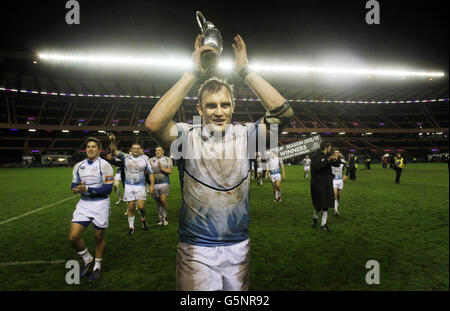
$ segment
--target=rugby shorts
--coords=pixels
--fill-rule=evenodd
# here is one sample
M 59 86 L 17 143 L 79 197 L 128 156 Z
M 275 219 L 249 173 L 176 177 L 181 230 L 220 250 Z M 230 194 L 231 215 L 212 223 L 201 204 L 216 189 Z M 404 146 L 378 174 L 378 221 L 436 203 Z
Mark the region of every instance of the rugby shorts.
M 244 291 L 248 290 L 249 284 L 250 241 L 250 240 L 246 240 L 229 246 L 215 246 L 211 247 L 190 245 L 180 242 L 178 244 L 176 273 L 177 279 L 176 286 L 178 291 Z

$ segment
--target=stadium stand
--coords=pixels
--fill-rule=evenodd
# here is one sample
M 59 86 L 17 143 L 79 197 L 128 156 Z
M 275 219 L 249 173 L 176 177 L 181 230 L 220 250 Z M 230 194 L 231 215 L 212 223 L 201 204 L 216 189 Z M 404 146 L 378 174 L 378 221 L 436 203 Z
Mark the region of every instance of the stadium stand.
M 0 50 L 0 163 L 23 165 L 42 165 L 42 157 L 46 155 L 71 156 L 68 166 L 82 156 L 82 146 L 87 136 L 96 136 L 106 142 L 106 132 L 111 131 L 116 134 L 118 147 L 125 150 L 134 141 L 142 143 L 146 152 L 152 152 L 156 144 L 145 130 L 144 122 L 147 115 L 159 98 L 173 83 L 177 77 L 159 76 L 158 71 L 149 75 L 142 72 L 133 73 L 97 72 L 76 68 L 64 69 L 32 63 L 35 57 L 31 54 Z M 280 137 L 279 144 L 286 144 L 316 132 L 346 153 L 352 151 L 362 155 L 369 154 L 376 163 L 383 154 L 401 151 L 409 158 L 422 162 L 432 159 L 444 159 L 448 152 L 449 102 L 448 78 L 436 79 L 425 78 L 394 81 L 368 78 L 356 85 L 330 83 L 321 85 L 315 80 L 304 77 L 294 81 L 278 76 L 267 76 L 270 80 L 292 104 L 296 115 Z M 233 122 L 254 122 L 263 115 L 263 108 L 248 88 L 237 79 L 230 78 L 235 85 L 236 109 L 233 118 Z M 196 94 L 189 94 L 175 117 L 176 121 L 190 122 L 196 112 Z

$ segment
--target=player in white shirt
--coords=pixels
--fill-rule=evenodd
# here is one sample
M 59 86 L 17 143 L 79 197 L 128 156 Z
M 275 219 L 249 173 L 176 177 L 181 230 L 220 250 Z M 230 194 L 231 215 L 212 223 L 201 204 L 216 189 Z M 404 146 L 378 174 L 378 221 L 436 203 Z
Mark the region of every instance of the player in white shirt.
M 100 140 L 92 137 L 88 137 L 87 142 L 86 151 L 87 159 L 77 163 L 73 169 L 73 176 L 71 189 L 74 194 L 81 194 L 81 199 L 77 204 L 72 219 L 70 228 L 69 239 L 72 245 L 84 261 L 84 266 L 79 276 L 83 277 L 87 276 L 91 269 L 94 263 L 93 270 L 89 277 L 89 281 L 93 281 L 99 278 L 105 246 L 105 239 L 104 241 L 105 230 L 108 226 L 110 211 L 110 199 L 109 194 L 111 193 L 113 184 L 113 168 L 107 161 L 100 158 L 101 144 Z M 96 241 L 95 260 L 88 250 L 82 236 L 87 226 L 92 222 L 94 226 L 94 233 Z
M 340 198 L 344 183 L 347 177 L 343 172 L 344 167 L 346 163 L 342 154 L 339 150 L 335 149 L 334 154 L 338 159 L 337 163 L 331 166 L 332 174 L 334 175 L 333 184 L 335 200 L 334 209 L 334 215 L 338 216 L 339 214 L 338 207 Z
M 256 152 L 256 168 L 257 176 L 258 186 L 262 186 L 263 184 L 263 175 L 262 177 L 263 172 L 261 156 L 261 152 Z
M 304 178 L 307 178 L 309 175 L 311 160 L 307 154 L 302 162 L 304 166 Z
M 109 138 L 111 142 L 111 153 L 122 160 L 125 173 L 125 185 L 123 201 L 127 202 L 128 206 L 128 215 L 129 233 L 130 235 L 134 234 L 135 205 L 137 205 L 142 224 L 142 228 L 147 231 L 148 229 L 148 224 L 146 220 L 146 215 L 145 204 L 147 192 L 145 184 L 145 176 L 144 172 L 148 172 L 150 179 L 150 192 L 153 193 L 155 180 L 153 173 L 150 167 L 149 158 L 141 153 L 141 146 L 137 143 L 132 144 L 130 154 L 123 153 L 122 151 L 117 150 L 114 134 L 109 134 Z
M 155 149 L 156 156 L 150 159 L 150 165 L 155 177 L 155 184 L 154 188 L 153 197 L 155 199 L 157 207 L 159 217 L 159 221 L 158 225 L 168 226 L 167 209 L 167 197 L 169 192 L 170 186 L 169 176 L 173 171 L 173 165 L 172 160 L 168 157 L 164 155 L 164 149 L 158 145 Z
M 267 126 L 264 130 L 268 132 L 271 124 L 278 124 L 279 131 L 286 126 L 293 114 L 292 109 L 287 101 L 268 83 L 256 73 L 249 71 L 246 49 L 243 39 L 238 35 L 234 38 L 235 69 L 238 74 L 260 99 L 266 111 L 266 115 L 254 123 L 232 125 L 231 119 L 236 104 L 233 99 L 232 86 L 217 78 L 209 79 L 202 84 L 198 93 L 197 111 L 202 118 L 202 124 L 174 123 L 172 119 L 188 93 L 206 71 L 201 62 L 201 54 L 206 51 L 215 53 L 214 48 L 201 44 L 202 36 L 198 35 L 195 42 L 195 50 L 192 54 L 192 69 L 184 74 L 180 80 L 159 100 L 146 119 L 146 127 L 157 142 L 167 149 L 172 145 L 171 154 L 178 157 L 180 146 L 183 154 L 178 163 L 182 193 L 182 205 L 180 213 L 179 242 L 177 252 L 177 290 L 248 290 L 250 250 L 249 231 L 249 223 L 250 157 L 258 150 L 251 150 L 249 146 L 256 146 L 257 129 Z
M 271 153 L 270 151 L 270 157 L 268 161 L 268 166 L 270 174 L 271 181 L 273 188 L 275 196 L 275 198 L 273 202 L 280 202 L 282 201 L 281 192 L 281 181 L 285 179 L 285 170 L 283 162 L 281 159 L 279 159 L 276 151 L 272 151 Z

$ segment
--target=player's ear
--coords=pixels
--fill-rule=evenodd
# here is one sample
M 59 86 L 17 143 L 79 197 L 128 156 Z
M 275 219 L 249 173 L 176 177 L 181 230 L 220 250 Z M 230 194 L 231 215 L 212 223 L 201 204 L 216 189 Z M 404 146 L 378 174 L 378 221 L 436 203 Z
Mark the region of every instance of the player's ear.
M 197 110 L 200 116 L 203 116 L 203 113 L 201 103 L 197 103 Z

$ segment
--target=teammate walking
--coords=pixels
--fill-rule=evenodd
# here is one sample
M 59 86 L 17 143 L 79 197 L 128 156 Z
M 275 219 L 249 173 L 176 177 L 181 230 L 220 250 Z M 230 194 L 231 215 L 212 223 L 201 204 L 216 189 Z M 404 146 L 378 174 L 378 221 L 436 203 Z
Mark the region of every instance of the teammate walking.
M 150 158 L 150 165 L 155 177 L 155 184 L 154 188 L 153 197 L 155 199 L 157 207 L 159 217 L 159 221 L 158 225 L 168 226 L 167 209 L 167 198 L 169 191 L 170 187 L 169 176 L 173 171 L 173 165 L 172 160 L 168 157 L 164 155 L 164 149 L 160 146 L 156 146 L 155 151 L 155 157 Z
M 263 184 L 263 166 L 261 156 L 261 152 L 256 152 L 256 170 L 257 176 L 258 186 L 262 186 Z
M 84 265 L 80 274 L 82 278 L 86 276 L 93 270 L 89 277 L 89 281 L 94 281 L 100 277 L 101 267 L 105 246 L 105 231 L 108 226 L 110 211 L 110 201 L 109 194 L 111 193 L 113 184 L 113 167 L 105 160 L 100 158 L 101 142 L 96 138 L 90 136 L 87 140 L 86 151 L 87 159 L 77 163 L 73 169 L 73 176 L 71 189 L 74 194 L 81 194 L 81 199 L 77 204 L 72 218 L 69 235 L 70 242 L 74 248 L 84 261 Z M 94 224 L 94 233 L 96 242 L 95 259 L 89 252 L 85 243 L 82 238 L 83 233 L 91 222 Z
M 311 160 L 309 157 L 309 155 L 306 155 L 302 162 L 304 166 L 304 178 L 307 178 L 309 176 Z
M 275 198 L 272 202 L 280 202 L 282 201 L 281 192 L 281 181 L 285 179 L 285 170 L 283 162 L 281 159 L 279 159 L 276 151 L 272 151 L 271 153 L 270 151 L 270 158 L 268 164 L 269 166 L 271 182 L 273 187 Z
M 123 200 L 128 203 L 128 215 L 129 233 L 130 235 L 134 234 L 135 205 L 137 204 L 139 213 L 141 220 L 143 229 L 147 231 L 148 229 L 148 225 L 146 219 L 145 202 L 147 193 L 145 183 L 145 170 L 149 174 L 151 183 L 150 188 L 150 192 L 153 193 L 155 179 L 150 167 L 149 158 L 145 155 L 141 154 L 141 146 L 135 142 L 131 147 L 131 154 L 126 154 L 121 151 L 117 150 L 114 134 L 109 134 L 109 138 L 111 142 L 111 153 L 122 160 L 125 173 L 125 183 L 124 196 Z
M 336 148 L 333 152 L 337 159 L 331 166 L 332 172 L 334 176 L 333 180 L 334 196 L 335 199 L 334 204 L 334 215 L 337 216 L 340 214 L 338 210 L 339 202 L 343 188 L 344 182 L 346 180 L 347 176 L 343 175 L 343 169 L 346 162 L 343 157 L 342 153 L 338 150 Z

